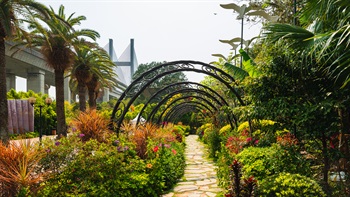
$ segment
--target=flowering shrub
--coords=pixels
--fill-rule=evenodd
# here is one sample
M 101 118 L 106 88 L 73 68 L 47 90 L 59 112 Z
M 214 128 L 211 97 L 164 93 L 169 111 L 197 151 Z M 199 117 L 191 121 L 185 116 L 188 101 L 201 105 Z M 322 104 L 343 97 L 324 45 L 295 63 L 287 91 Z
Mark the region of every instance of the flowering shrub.
M 125 134 L 121 134 L 118 139 L 112 135 L 105 144 L 93 139 L 86 141 L 83 140 L 84 135 L 80 133 L 63 138 L 58 141 L 46 141 L 43 143 L 46 156 L 41 163 L 42 169 L 51 172 L 50 178 L 41 185 L 41 189 L 37 196 L 141 196 L 159 196 L 166 190 L 172 187 L 183 174 L 185 165 L 184 156 L 184 144 L 176 141 L 173 134 L 172 141 L 168 142 L 168 138 L 160 138 L 159 135 L 152 135 L 147 138 L 146 148 L 147 158 L 141 159 L 138 155 L 137 144 L 129 140 L 129 136 Z
M 184 148 L 184 144 L 176 142 L 171 143 L 167 144 L 161 143 L 156 145 L 155 142 L 150 142 L 149 147 L 150 152 L 147 161 L 152 164 L 152 168 L 148 170 L 150 177 L 150 183 L 153 188 L 157 188 L 157 193 L 162 193 L 166 190 L 171 189 L 178 179 L 182 177 L 184 173 L 185 163 Z

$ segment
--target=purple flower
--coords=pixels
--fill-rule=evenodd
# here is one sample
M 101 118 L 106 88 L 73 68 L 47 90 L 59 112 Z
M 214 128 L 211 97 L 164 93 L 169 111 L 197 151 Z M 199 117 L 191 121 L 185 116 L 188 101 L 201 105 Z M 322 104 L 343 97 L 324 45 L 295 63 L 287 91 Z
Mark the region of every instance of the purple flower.
M 118 152 L 122 152 L 123 151 L 121 146 L 118 146 L 117 148 Z
M 51 151 L 51 149 L 49 148 L 45 150 L 47 151 L 45 152 L 50 153 Z
M 55 144 L 57 146 L 59 146 L 61 143 L 58 141 L 56 141 Z
M 121 142 L 119 140 L 115 140 L 114 143 L 114 145 L 117 145 Z
M 82 133 L 80 133 L 78 137 L 82 138 L 83 137 L 86 135 Z
M 74 126 L 72 129 L 73 133 L 74 132 L 77 130 Z
M 124 148 L 125 152 L 127 150 L 129 150 L 129 148 L 130 147 L 126 146 Z

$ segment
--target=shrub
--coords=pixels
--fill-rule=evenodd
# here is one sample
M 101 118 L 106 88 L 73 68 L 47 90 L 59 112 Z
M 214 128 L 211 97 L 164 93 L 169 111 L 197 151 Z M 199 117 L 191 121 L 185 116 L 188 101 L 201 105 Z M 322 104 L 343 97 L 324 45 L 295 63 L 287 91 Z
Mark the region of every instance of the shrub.
M 94 139 L 84 142 L 76 135 L 72 135 L 66 138 L 62 138 L 58 141 L 54 142 L 44 141 L 44 148 L 47 153 L 47 157 L 43 160 L 42 165 L 47 167 L 47 169 L 53 172 L 49 180 L 43 183 L 38 196 L 122 196 L 120 197 L 133 196 L 139 197 L 148 196 L 159 196 L 165 190 L 171 188 L 184 173 L 184 145 L 175 141 L 167 143 L 158 143 L 158 139 L 154 140 L 148 138 L 147 148 L 148 158 L 143 160 L 137 156 L 134 143 L 129 141 L 125 134 L 121 134 L 118 139 L 108 140 L 108 143 L 101 143 Z M 157 145 L 158 149 L 154 149 Z
M 166 190 L 171 189 L 177 181 L 177 180 L 183 176 L 185 167 L 184 144 L 178 142 L 174 143 L 164 144 L 165 143 L 157 144 L 153 143 L 155 142 L 150 142 L 148 149 L 150 153 L 149 157 L 147 161 L 152 164 L 152 168 L 149 171 L 150 178 L 150 182 L 152 186 L 157 192 L 159 194 L 163 193 Z
M 205 130 L 206 132 L 207 137 L 206 140 L 209 146 L 209 157 L 214 158 L 212 159 L 216 160 L 221 149 L 221 139 L 219 133 L 220 132 L 216 129 L 209 129 L 209 128 Z
M 268 147 L 249 147 L 244 149 L 243 151 L 236 155 L 236 159 L 237 159 L 242 163 L 243 167 L 243 175 L 246 177 L 254 176 L 259 181 L 263 180 L 269 176 L 283 172 L 296 173 L 301 173 L 305 175 L 310 175 L 310 168 L 308 163 L 297 150 L 284 148 L 277 144 L 272 145 L 274 146 Z
M 226 135 L 231 133 L 232 129 L 230 124 L 226 125 L 219 130 L 220 135 Z
M 209 123 L 205 124 L 204 124 L 198 128 L 196 134 L 200 136 L 198 137 L 202 140 L 204 140 L 203 138 L 205 134 L 205 130 L 208 128 L 213 127 L 213 124 Z
M 43 151 L 39 148 L 38 144 L 34 144 L 29 140 L 20 140 L 22 141 L 12 142 L 6 146 L 0 142 L 0 196 L 8 196 L 27 195 L 30 193 L 35 193 L 38 188 L 38 184 L 44 177 L 45 173 L 40 171 L 36 171 L 38 164 L 43 156 Z
M 100 142 L 106 142 L 107 139 L 110 133 L 108 126 L 110 122 L 110 120 L 106 118 L 101 115 L 95 110 L 88 110 L 85 112 L 80 112 L 78 116 L 77 117 L 73 119 L 72 123 L 73 127 L 77 129 L 77 131 L 81 133 L 81 138 L 83 141 L 87 141 L 91 139 L 95 139 L 99 141 Z
M 82 143 L 78 141 L 74 144 L 60 144 L 56 146 L 70 146 L 75 147 L 74 154 L 74 160 L 70 160 L 66 165 L 61 168 L 59 173 L 54 176 L 44 184 L 38 196 L 155 196 L 154 190 L 147 188 L 149 176 L 145 172 L 146 166 L 145 162 L 134 156 L 136 155 L 132 148 L 119 143 L 115 145 L 103 143 L 100 143 L 93 139 L 82 144 Z
M 259 185 L 259 196 L 274 196 L 289 197 L 300 196 L 319 197 L 326 196 L 321 187 L 317 183 L 317 182 L 305 176 L 299 174 L 281 173 L 274 176 L 268 178 L 262 181 Z

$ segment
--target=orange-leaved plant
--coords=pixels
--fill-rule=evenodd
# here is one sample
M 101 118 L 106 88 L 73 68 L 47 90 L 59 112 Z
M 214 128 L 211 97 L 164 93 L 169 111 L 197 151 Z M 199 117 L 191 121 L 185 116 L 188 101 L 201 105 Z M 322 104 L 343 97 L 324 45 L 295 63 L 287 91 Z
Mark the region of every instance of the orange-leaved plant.
M 112 133 L 109 129 L 109 125 L 110 121 L 107 118 L 100 114 L 95 110 L 88 110 L 85 112 L 80 112 L 77 117 L 74 118 L 72 122 L 73 127 L 79 132 L 80 132 L 80 136 L 83 141 L 87 141 L 91 139 L 95 139 L 100 142 L 107 142 L 108 138 L 108 136 Z
M 39 167 L 39 162 L 44 156 L 43 150 L 39 147 L 38 143 L 33 143 L 29 140 L 18 140 L 5 145 L 0 141 L 0 196 L 16 196 L 20 193 L 26 195 L 31 192 L 37 191 L 39 184 L 43 180 L 45 176 L 45 172 L 38 171 Z

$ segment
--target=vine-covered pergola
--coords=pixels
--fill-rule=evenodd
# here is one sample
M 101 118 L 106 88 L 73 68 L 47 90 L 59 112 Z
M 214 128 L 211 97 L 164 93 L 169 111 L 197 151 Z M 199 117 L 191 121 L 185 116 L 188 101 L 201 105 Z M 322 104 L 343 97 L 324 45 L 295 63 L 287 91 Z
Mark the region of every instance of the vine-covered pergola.
M 180 116 L 186 113 L 193 112 L 207 111 L 212 115 L 220 110 L 221 107 L 225 106 L 229 106 L 229 104 L 224 97 L 210 87 L 194 82 L 178 82 L 165 86 L 159 90 L 149 98 L 141 110 L 136 124 L 139 124 L 142 116 L 147 117 L 146 121 L 160 124 L 165 121 L 173 122 Z M 234 87 L 235 83 L 236 85 L 235 79 L 224 71 L 218 68 L 202 62 L 196 61 L 183 61 L 168 62 L 153 68 L 145 72 L 132 82 L 119 98 L 113 110 L 111 118 L 112 122 L 114 122 L 116 126 L 115 131 L 119 133 L 120 128 L 127 112 L 136 99 L 154 82 L 161 77 L 174 73 L 187 71 L 205 74 L 214 78 L 225 86 L 234 94 L 241 105 L 245 104 Z M 237 125 L 237 120 L 234 114 L 228 114 L 227 119 L 231 126 Z M 157 102 L 157 104 L 148 115 L 145 110 L 151 102 Z M 166 105 L 157 118 L 155 114 L 165 105 Z M 181 95 L 181 97 L 174 99 L 174 95 Z

